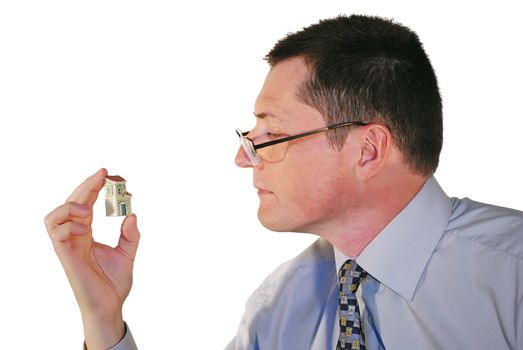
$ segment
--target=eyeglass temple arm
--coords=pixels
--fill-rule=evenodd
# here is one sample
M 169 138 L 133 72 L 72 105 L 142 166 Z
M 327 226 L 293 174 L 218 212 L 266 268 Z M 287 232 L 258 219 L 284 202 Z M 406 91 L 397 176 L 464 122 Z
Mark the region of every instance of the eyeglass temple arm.
M 367 125 L 367 123 L 361 122 L 343 122 L 345 123 L 340 123 L 313 130 L 308 132 L 279 139 L 262 143 L 258 145 L 254 145 L 254 149 L 258 149 L 270 146 L 276 144 L 284 142 L 291 141 L 295 139 L 304 137 L 308 136 L 325 131 L 337 128 L 344 126 L 353 125 L 361 125 L 359 126 Z M 246 136 L 249 132 L 244 132 L 242 136 Z

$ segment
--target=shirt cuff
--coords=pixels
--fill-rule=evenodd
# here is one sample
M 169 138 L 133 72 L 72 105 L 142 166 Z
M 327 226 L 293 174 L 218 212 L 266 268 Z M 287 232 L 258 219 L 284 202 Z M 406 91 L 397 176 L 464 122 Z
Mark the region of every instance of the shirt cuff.
M 120 342 L 114 346 L 107 350 L 138 350 L 130 330 L 127 324 L 124 321 L 125 328 L 125 332 L 124 336 Z M 86 346 L 85 341 L 83 347 L 84 350 L 88 350 Z

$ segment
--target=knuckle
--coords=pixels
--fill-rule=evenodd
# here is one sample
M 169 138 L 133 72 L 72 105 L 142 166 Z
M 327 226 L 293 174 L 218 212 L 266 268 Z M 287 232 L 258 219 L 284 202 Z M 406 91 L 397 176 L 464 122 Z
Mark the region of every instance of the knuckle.
M 73 208 L 75 204 L 74 202 L 69 202 L 64 204 L 66 214 L 70 217 L 73 216 Z
M 47 227 L 48 226 L 52 223 L 51 222 L 50 214 L 47 214 L 44 218 L 44 223 Z
M 63 237 L 70 235 L 71 228 L 70 223 L 71 222 L 67 222 L 55 228 L 50 234 L 50 236 L 53 241 L 59 241 L 63 240 Z
M 53 227 L 56 223 L 56 217 L 55 213 L 56 209 L 51 212 L 47 214 L 44 218 L 44 223 L 46 227 L 49 232 L 49 234 Z

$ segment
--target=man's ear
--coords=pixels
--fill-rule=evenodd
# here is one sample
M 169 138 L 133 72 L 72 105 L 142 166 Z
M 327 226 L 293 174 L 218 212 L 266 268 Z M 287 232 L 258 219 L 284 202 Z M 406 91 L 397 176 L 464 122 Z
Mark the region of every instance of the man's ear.
M 361 151 L 360 156 L 356 165 L 356 171 L 360 178 L 364 179 L 372 177 L 381 171 L 385 164 L 392 144 L 392 136 L 389 130 L 386 126 L 378 124 L 371 124 L 363 128 L 365 132 L 363 136 L 360 151 Z

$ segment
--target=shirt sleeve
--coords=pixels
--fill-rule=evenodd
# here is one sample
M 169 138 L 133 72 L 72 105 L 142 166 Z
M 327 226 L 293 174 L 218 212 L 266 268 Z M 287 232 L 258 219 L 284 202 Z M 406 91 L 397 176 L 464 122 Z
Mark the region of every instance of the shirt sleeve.
M 230 343 L 223 349 L 225 350 L 235 350 L 236 348 L 236 338 L 232 339 Z
M 226 350 L 259 350 L 259 348 L 258 344 L 251 344 L 247 345 L 245 344 L 241 344 L 238 340 L 238 336 L 236 336 L 236 337 L 232 339 L 230 343 L 223 349 Z
M 125 322 L 125 332 L 124 336 L 120 342 L 114 346 L 107 350 L 138 350 L 137 346 L 134 340 L 130 330 L 127 324 Z M 85 341 L 83 347 L 84 350 L 88 350 L 86 346 Z

